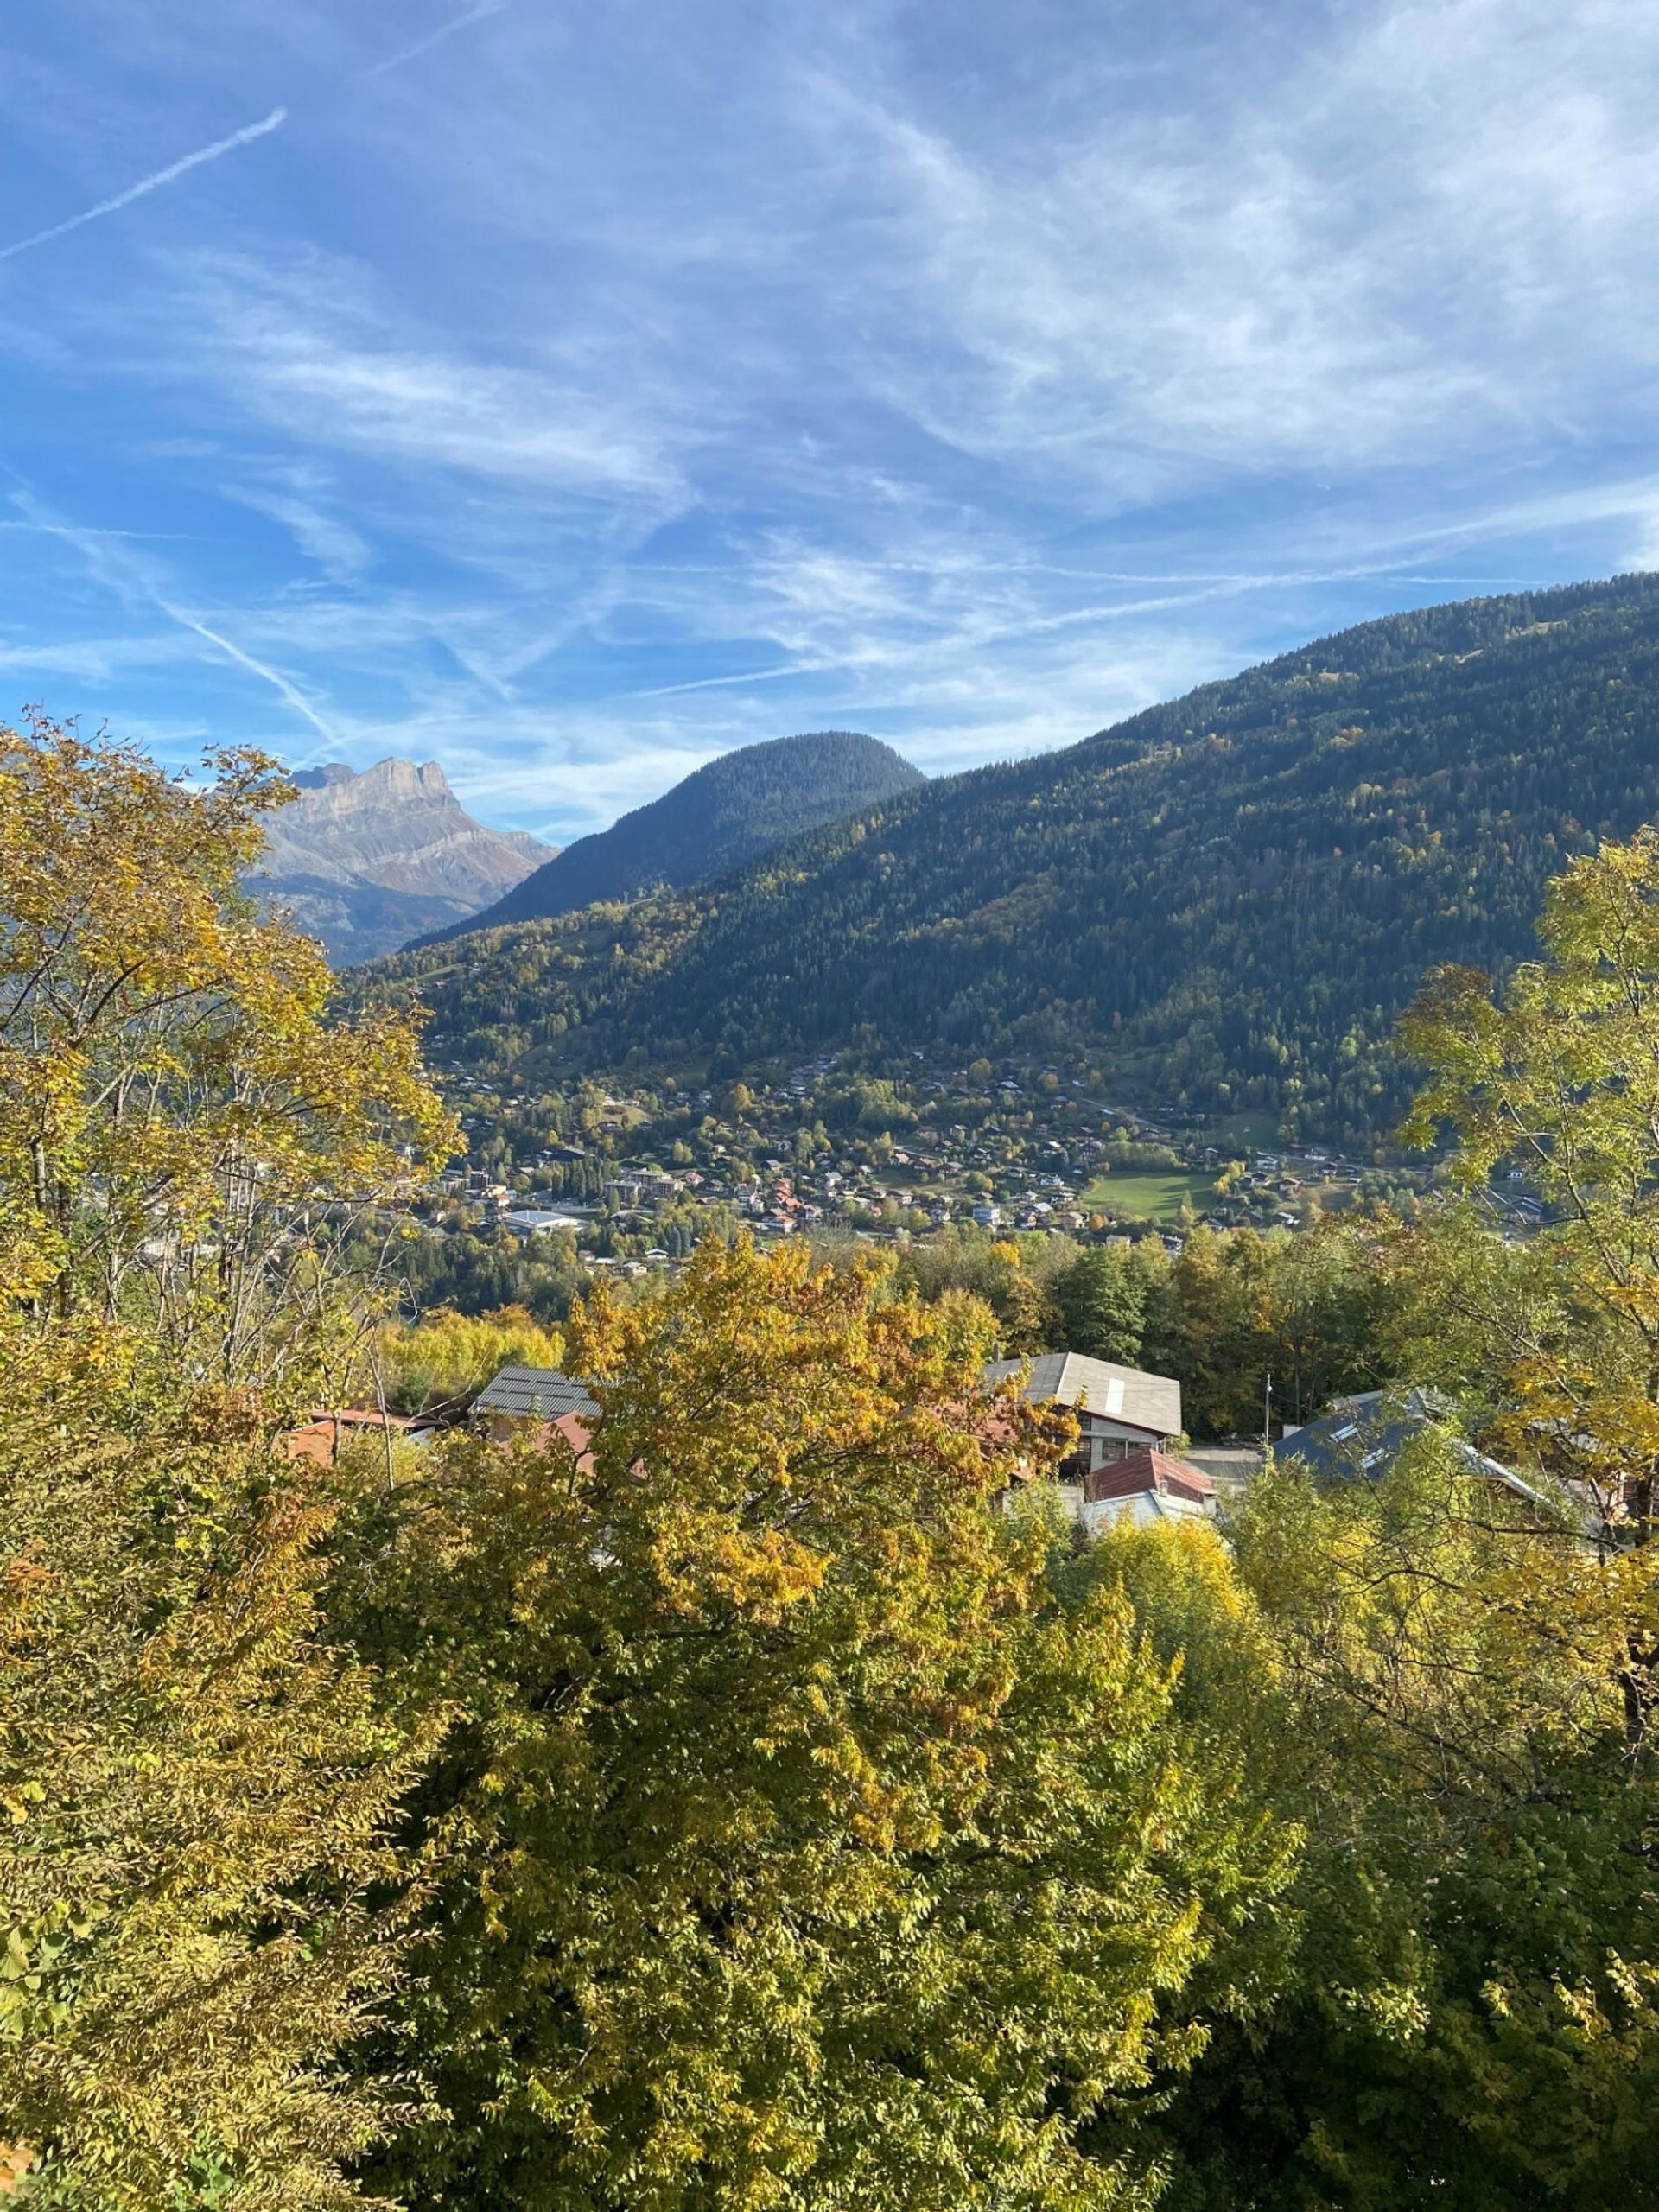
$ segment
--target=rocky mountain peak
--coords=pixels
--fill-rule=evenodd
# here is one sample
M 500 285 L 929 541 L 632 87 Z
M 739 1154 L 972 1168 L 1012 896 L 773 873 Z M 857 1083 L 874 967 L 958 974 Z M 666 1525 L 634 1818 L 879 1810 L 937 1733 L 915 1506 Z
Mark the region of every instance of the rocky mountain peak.
M 550 856 L 554 849 L 523 832 L 494 830 L 477 823 L 462 809 L 438 765 L 389 757 L 359 772 L 338 761 L 299 770 L 290 777 L 300 796 L 270 818 L 265 855 L 253 880 L 324 944 L 332 958 L 341 963 L 373 957 L 423 931 L 466 918 L 492 903 Z

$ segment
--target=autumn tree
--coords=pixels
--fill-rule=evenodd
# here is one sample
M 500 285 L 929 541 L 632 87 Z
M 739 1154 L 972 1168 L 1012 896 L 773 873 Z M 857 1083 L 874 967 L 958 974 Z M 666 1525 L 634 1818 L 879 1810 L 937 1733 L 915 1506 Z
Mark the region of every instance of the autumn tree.
M 416 1323 L 390 1322 L 377 1333 L 369 1357 L 388 1407 L 403 1413 L 460 1414 L 502 1367 L 510 1363 L 557 1367 L 565 1357 L 561 1332 L 543 1327 L 523 1306 L 508 1306 L 479 1315 L 465 1315 L 446 1307 L 422 1315 Z
M 1427 1433 L 1382 1478 L 1317 1488 L 1288 1466 L 1262 1478 L 1230 1527 L 1253 1637 L 1267 1647 L 1240 1699 L 1240 1636 L 1217 1639 L 1215 1609 L 1185 1600 L 1184 1691 L 1236 1719 L 1236 1743 L 1281 1821 L 1295 1820 L 1306 1839 L 1291 1904 L 1298 1953 L 1268 2013 L 1236 2029 L 1225 2020 L 1162 2124 L 1173 2172 L 1171 2212 L 1366 2212 L 1454 2204 L 1473 2212 L 1645 2202 L 1650 2197 L 1659 2066 L 1659 1916 L 1649 1877 L 1658 1802 L 1651 1764 L 1629 1753 L 1618 1682 L 1631 1625 L 1659 1618 L 1651 1550 L 1599 1559 L 1575 1526 L 1475 1474 L 1452 1440 Z
M 1176 1999 L 1239 1916 L 1270 1910 L 1283 1845 L 1169 1735 L 1174 1667 L 1136 1639 L 1121 1590 L 1052 1586 L 1054 1529 L 1043 1510 L 1001 1510 L 1001 1493 L 1055 1463 L 1070 1424 L 979 1387 L 994 1323 L 960 1296 L 925 1307 L 868 1264 L 840 1272 L 709 1243 L 666 1295 L 620 1308 L 602 1296 L 572 1317 L 569 1356 L 602 1406 L 586 1450 L 454 1445 L 379 1504 L 341 1569 L 336 1602 L 365 1651 L 417 1704 L 449 1698 L 466 1714 L 419 1808 L 447 1858 L 405 2032 L 450 2117 L 392 2145 L 372 2173 L 414 2203 L 553 2212 L 715 2212 L 715 2207 L 1088 2208 L 1143 2202 L 1147 2182 L 1128 2141 L 1100 2156 L 1084 2139 L 1107 2107 L 1136 2105 L 1198 2049 L 1204 2025 Z
M 967 1292 L 987 1305 L 998 1321 L 998 1344 L 1007 1357 L 1026 1357 L 1053 1347 L 1063 1340 L 1064 1323 L 1055 1293 L 1060 1267 L 1076 1255 L 1076 1246 L 1045 1239 L 995 1238 L 976 1230 L 957 1227 L 910 1248 L 899 1261 L 899 1280 L 925 1296 L 936 1299 L 954 1292 Z
M 399 1974 L 400 1915 L 413 1875 L 391 1831 L 436 1716 L 391 1717 L 364 1670 L 324 1634 L 315 1596 L 336 1502 L 270 1450 L 280 1407 L 322 1374 L 331 1345 L 359 1319 L 331 1274 L 338 1212 L 383 1202 L 409 1160 L 451 1142 L 450 1123 L 421 1074 L 412 1028 L 391 1019 L 329 1027 L 327 979 L 317 948 L 247 903 L 237 883 L 284 787 L 257 755 L 226 753 L 200 789 L 165 776 L 142 755 L 39 721 L 0 738 L 0 2169 L 26 2164 L 30 2200 L 69 2212 L 291 2212 L 351 2200 L 341 2167 L 391 2120 L 403 2094 L 341 2063 Z
M 366 1674 L 321 1634 L 315 1594 L 334 1503 L 308 1486 L 303 1464 L 276 1480 L 264 1434 L 224 1415 L 123 1434 L 102 1425 L 111 1389 L 124 1381 L 106 1339 L 44 1347 L 13 1319 L 0 1324 L 0 1488 L 5 1525 L 0 1610 L 0 2137 L 28 2158 L 30 2202 L 80 2212 L 299 2212 L 357 2201 L 340 2169 L 397 2120 L 410 2090 L 343 2071 L 339 2063 L 397 1982 L 412 1869 L 393 1846 L 394 1816 L 433 1732 L 430 1716 L 405 1728 L 378 1709 Z
M 1408 1126 L 1420 1142 L 1452 1135 L 1453 1179 L 1472 1203 L 1417 1242 L 1433 1282 L 1421 1309 L 1442 1309 L 1454 1327 L 1447 1349 L 1503 1403 L 1498 1430 L 1509 1447 L 1592 1484 L 1611 1516 L 1626 1510 L 1633 1534 L 1644 1539 L 1653 1519 L 1659 1421 L 1659 832 L 1649 831 L 1575 861 L 1549 886 L 1539 928 L 1543 957 L 1518 969 L 1500 996 L 1476 970 L 1440 969 L 1402 1024 L 1405 1047 L 1431 1071 Z M 1547 1208 L 1543 1226 L 1518 1249 L 1503 1249 L 1484 1198 L 1493 1179 L 1513 1172 Z
M 0 730 L 0 1235 L 31 1261 L 23 1303 L 43 1332 L 85 1313 L 139 1326 L 204 1376 L 270 1383 L 329 1310 L 322 1289 L 341 1210 L 381 1196 L 412 1163 L 454 1148 L 455 1129 L 422 1076 L 413 1027 L 388 1014 L 331 1024 L 329 978 L 320 948 L 242 894 L 238 876 L 258 855 L 265 817 L 292 794 L 270 761 L 248 750 L 212 754 L 203 784 L 168 776 L 133 747 L 92 741 L 37 715 L 21 730 Z

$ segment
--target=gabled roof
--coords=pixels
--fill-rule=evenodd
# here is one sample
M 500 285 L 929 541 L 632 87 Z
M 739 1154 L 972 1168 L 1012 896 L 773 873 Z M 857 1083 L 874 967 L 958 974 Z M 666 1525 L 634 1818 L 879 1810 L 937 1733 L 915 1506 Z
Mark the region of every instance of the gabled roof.
M 1125 1459 L 1090 1470 L 1084 1477 L 1084 1498 L 1090 1503 L 1142 1493 L 1174 1497 L 1198 1504 L 1208 1504 L 1215 1497 L 1215 1486 L 1207 1475 L 1179 1459 L 1151 1448 L 1129 1453 Z
M 582 1383 L 556 1370 L 514 1363 L 505 1366 L 491 1381 L 474 1402 L 474 1412 L 554 1422 L 569 1413 L 597 1414 L 601 1408 Z
M 1157 1437 L 1177 1437 L 1182 1431 L 1180 1386 L 1179 1381 L 1071 1352 L 1039 1354 L 1028 1362 L 1030 1373 L 1023 1395 L 1033 1403 L 1056 1402 L 1106 1418 Z M 993 1384 L 1019 1376 L 1027 1363 L 1008 1359 L 990 1363 L 984 1370 L 986 1382 Z

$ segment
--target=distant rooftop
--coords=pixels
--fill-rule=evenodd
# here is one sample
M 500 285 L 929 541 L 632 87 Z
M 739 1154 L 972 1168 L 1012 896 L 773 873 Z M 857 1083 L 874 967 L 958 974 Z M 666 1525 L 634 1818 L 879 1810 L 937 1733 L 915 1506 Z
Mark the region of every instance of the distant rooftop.
M 509 1363 L 494 1376 L 474 1402 L 474 1411 L 514 1418 L 556 1421 L 569 1414 L 598 1414 L 600 1408 L 582 1383 L 554 1369 Z
M 1438 1429 L 1467 1471 L 1494 1481 L 1534 1503 L 1544 1503 L 1541 1493 L 1510 1468 L 1481 1452 L 1446 1426 L 1449 1403 L 1434 1391 L 1414 1386 L 1362 1393 L 1335 1402 L 1321 1419 L 1286 1433 L 1274 1448 L 1278 1462 L 1298 1462 L 1319 1479 L 1380 1481 L 1413 1440 Z
M 1030 1373 L 1023 1395 L 1032 1403 L 1058 1403 L 1088 1412 L 1160 1437 L 1176 1437 L 1182 1433 L 1181 1388 L 1179 1381 L 1071 1352 L 1039 1354 L 1028 1362 L 1010 1359 L 989 1363 L 984 1370 L 986 1381 L 992 1384 L 1017 1376 L 1028 1363 Z
M 1130 1452 L 1125 1459 L 1088 1471 L 1084 1478 L 1084 1499 L 1090 1503 L 1144 1493 L 1173 1496 L 1190 1503 L 1213 1504 L 1216 1487 L 1208 1475 L 1188 1462 L 1149 1447 Z

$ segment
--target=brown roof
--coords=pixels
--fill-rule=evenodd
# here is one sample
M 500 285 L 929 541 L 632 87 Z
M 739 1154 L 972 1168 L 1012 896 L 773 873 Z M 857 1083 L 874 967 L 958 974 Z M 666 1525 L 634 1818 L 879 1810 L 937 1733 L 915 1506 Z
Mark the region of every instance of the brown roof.
M 353 1434 L 372 1430 L 397 1433 L 407 1432 L 415 1425 L 409 1418 L 371 1409 L 338 1408 L 316 1413 L 304 1424 L 283 1433 L 276 1440 L 279 1451 L 290 1460 L 306 1459 L 321 1466 L 334 1464 L 340 1446 Z
M 592 1471 L 594 1462 L 588 1441 L 595 1417 L 572 1411 L 538 1426 L 528 1433 L 530 1441 L 537 1450 L 545 1450 L 556 1434 L 563 1439 L 574 1454 L 577 1471 L 584 1474 Z
M 1207 1475 L 1155 1449 L 1135 1451 L 1120 1461 L 1111 1462 L 1086 1472 L 1083 1484 L 1085 1503 L 1146 1492 L 1165 1493 L 1201 1504 L 1215 1497 L 1215 1486 Z

